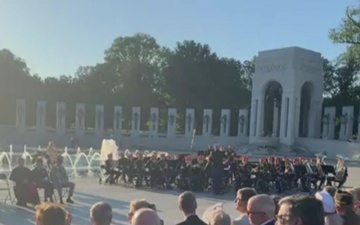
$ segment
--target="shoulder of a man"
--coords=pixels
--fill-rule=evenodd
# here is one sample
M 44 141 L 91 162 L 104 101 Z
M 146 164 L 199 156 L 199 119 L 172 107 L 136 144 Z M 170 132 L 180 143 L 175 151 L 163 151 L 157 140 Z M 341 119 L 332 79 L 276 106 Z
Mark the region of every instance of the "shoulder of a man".
M 247 217 L 248 216 L 243 216 L 236 218 L 232 223 L 232 225 L 250 225 L 250 223 Z

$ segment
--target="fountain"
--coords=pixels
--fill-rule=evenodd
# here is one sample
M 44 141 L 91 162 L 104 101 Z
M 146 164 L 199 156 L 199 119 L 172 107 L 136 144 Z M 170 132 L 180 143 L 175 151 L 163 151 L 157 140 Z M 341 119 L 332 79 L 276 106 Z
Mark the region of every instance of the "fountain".
M 64 166 L 67 170 L 67 171 L 71 173 L 71 176 L 75 177 L 79 177 L 79 172 L 87 172 L 90 177 L 94 174 L 94 169 L 98 170 L 100 168 L 100 164 L 98 165 L 93 166 L 93 162 L 98 161 L 100 161 L 101 157 L 100 153 L 96 152 L 94 154 L 94 150 L 92 150 L 92 155 L 87 155 L 81 151 L 80 147 L 79 149 L 78 147 L 75 157 L 69 154 L 68 151 L 67 147 L 66 147 L 63 154 L 62 154 Z
M 24 151 L 21 157 L 25 160 L 25 165 L 28 166 L 32 165 L 32 162 L 33 158 L 29 152 L 27 151 L 27 147 L 25 144 L 24 149 Z
M 90 156 L 91 157 L 94 153 L 94 151 L 92 147 L 89 149 L 88 156 Z
M 6 152 L 1 152 L 0 155 L 0 169 L 1 171 L 5 170 L 7 172 L 12 170 L 11 156 Z M 7 171 L 6 169 L 7 166 Z
M 85 174 L 88 176 L 92 176 L 96 174 L 100 169 L 100 164 L 103 159 L 99 151 L 97 151 L 90 147 L 88 154 L 83 153 L 78 147 L 75 154 L 70 154 L 68 148 L 66 147 L 61 155 L 63 158 L 63 164 L 70 177 L 78 177 L 83 174 Z M 34 153 L 38 150 L 42 151 L 41 150 L 41 146 L 38 146 L 38 148 L 30 148 L 24 144 L 23 152 L 16 153 L 14 150 L 13 145 L 9 145 L 9 151 L 0 152 L 0 173 L 9 173 L 12 169 L 15 164 L 16 158 L 15 160 L 14 156 L 18 156 L 24 158 L 26 166 L 31 167 L 33 159 L 32 153 Z M 114 141 L 108 141 L 109 144 L 114 148 Z

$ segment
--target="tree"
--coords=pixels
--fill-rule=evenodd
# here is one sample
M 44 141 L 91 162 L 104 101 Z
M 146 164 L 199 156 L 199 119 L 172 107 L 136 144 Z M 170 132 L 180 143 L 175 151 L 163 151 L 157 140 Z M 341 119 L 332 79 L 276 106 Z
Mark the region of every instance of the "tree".
M 33 101 L 41 97 L 42 85 L 40 77 L 30 75 L 30 71 L 26 64 L 24 60 L 16 56 L 10 51 L 6 49 L 0 50 L 0 52 L 0 97 L 0 122 L 3 124 L 14 124 L 15 118 L 14 113 L 16 110 L 15 104 L 17 99 L 23 99 Z M 28 120 L 30 123 L 33 122 Z
M 345 57 L 339 57 L 336 62 L 333 66 L 328 62 L 324 61 L 326 65 L 324 72 L 325 86 L 327 90 L 331 97 L 330 103 L 337 106 L 348 105 L 346 104 L 352 105 L 356 101 L 360 100 L 360 92 L 359 87 L 357 83 L 359 79 L 359 72 L 360 68 L 358 63 L 356 62 L 354 58 L 349 58 L 348 55 Z
M 340 43 L 354 45 L 360 45 L 360 5 L 357 7 L 348 7 L 346 11 L 346 16 L 342 21 L 342 22 L 338 28 L 334 28 L 330 30 L 330 34 L 329 35 L 331 40 L 335 43 Z
M 339 27 L 337 28 L 330 29 L 329 36 L 331 40 L 335 43 L 342 44 L 347 44 L 347 51 L 342 55 L 351 55 L 348 57 L 354 58 L 356 63 L 360 63 L 360 4 L 356 7 L 348 7 L 346 11 L 346 15 Z
M 335 84 L 334 75 L 335 77 L 335 68 L 331 61 L 325 58 L 323 58 L 323 68 L 324 86 L 324 92 L 325 96 L 330 97 L 334 97 L 332 96 L 336 95 Z
M 105 61 L 116 68 L 116 76 L 118 77 L 115 88 L 123 97 L 122 104 L 129 105 L 152 106 L 157 104 L 158 95 L 157 94 L 156 85 L 161 80 L 160 76 L 161 66 L 164 60 L 163 58 L 162 49 L 157 43 L 155 39 L 149 35 L 140 33 L 130 37 L 122 37 L 116 38 L 109 49 L 105 51 Z

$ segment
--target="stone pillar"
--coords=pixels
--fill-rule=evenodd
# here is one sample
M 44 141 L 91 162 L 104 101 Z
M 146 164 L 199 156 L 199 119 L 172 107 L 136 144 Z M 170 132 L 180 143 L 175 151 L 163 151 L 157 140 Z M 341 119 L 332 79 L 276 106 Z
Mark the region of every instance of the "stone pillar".
M 248 131 L 247 132 L 248 124 L 248 110 L 246 109 L 241 109 L 239 110 L 238 127 L 238 136 L 246 136 Z
M 256 132 L 256 137 L 261 137 L 265 136 L 264 127 L 264 99 L 262 98 L 260 99 L 258 99 L 257 110 L 257 116 L 256 127 L 257 125 Z
M 353 133 L 353 117 L 354 107 L 352 106 L 344 106 L 342 109 L 342 114 L 340 117 L 341 129 L 340 127 L 339 139 L 342 140 L 347 141 L 347 140 L 352 138 Z
M 16 128 L 18 132 L 25 132 L 26 128 L 26 104 L 25 100 L 19 99 L 17 100 L 16 101 Z
M 335 134 L 336 118 L 336 107 L 325 107 L 324 111 L 324 115 L 328 115 L 329 119 L 328 126 L 327 139 L 334 139 Z M 325 138 L 324 136 L 323 138 Z
M 329 135 L 329 128 L 330 116 L 328 112 L 327 114 L 324 110 L 324 114 L 322 120 L 322 138 L 324 139 L 328 139 Z
M 167 131 L 167 137 L 175 137 L 176 135 L 176 125 L 177 109 L 175 108 L 169 108 L 168 110 L 168 114 Z
M 205 136 L 210 136 L 212 133 L 212 109 L 204 109 L 203 127 L 202 135 Z
M 45 133 L 46 131 L 46 102 L 44 101 L 37 101 L 36 121 L 36 132 L 41 133 Z
M 149 132 L 149 136 L 152 137 L 157 137 L 158 135 L 158 131 L 159 113 L 159 109 L 154 107 L 150 108 L 150 117 Z
M 66 131 L 66 104 L 63 102 L 57 102 L 56 105 L 56 132 L 61 135 L 64 135 Z
M 132 124 L 131 137 L 140 137 L 140 129 L 141 115 L 141 111 L 140 107 L 132 107 Z
M 122 134 L 122 107 L 120 106 L 115 106 L 114 109 L 114 117 L 113 126 L 114 134 L 118 135 L 116 136 L 121 136 Z
M 184 131 L 185 137 L 192 137 L 194 128 L 195 120 L 195 110 L 193 109 L 186 109 L 185 126 L 185 133 Z
M 357 141 L 358 142 L 360 142 L 360 116 L 357 118 L 358 128 Z
M 104 106 L 102 105 L 96 105 L 95 108 L 95 133 L 98 135 L 102 136 L 104 132 Z
M 250 124 L 249 139 L 249 144 L 252 144 L 257 142 L 259 137 L 262 132 L 259 130 L 263 127 L 261 124 L 263 120 L 262 118 L 263 110 L 264 109 L 261 109 L 263 106 L 262 100 L 259 99 L 254 97 L 252 101 L 251 108 Z
M 231 120 L 230 113 L 231 113 L 230 109 L 223 109 L 221 110 L 220 127 L 220 136 L 225 137 L 230 135 L 230 128 Z
M 258 116 L 259 112 L 258 111 L 258 99 L 253 99 L 251 103 L 251 109 L 250 107 L 251 112 L 250 121 L 249 138 L 249 143 L 251 144 L 256 142 L 257 138 L 256 133 L 257 135 L 257 130 Z
M 289 117 L 290 107 L 290 98 L 288 97 L 284 97 L 284 95 L 283 94 L 281 111 L 280 124 L 280 132 L 279 137 L 285 139 L 286 139 L 289 133 L 288 128 Z
M 321 126 L 321 122 L 320 122 L 322 118 L 321 113 L 322 109 L 318 107 L 322 107 L 322 102 L 318 101 L 316 102 L 312 101 L 311 103 L 309 115 L 308 135 L 309 138 L 318 138 L 320 137 L 320 133 L 319 129 Z
M 273 124 L 272 137 L 278 137 L 279 135 L 279 108 L 277 106 L 276 102 L 274 102 L 274 106 L 273 119 Z
M 85 104 L 81 104 L 80 103 L 76 104 L 76 135 L 79 136 L 84 136 L 85 134 L 86 129 L 85 116 Z

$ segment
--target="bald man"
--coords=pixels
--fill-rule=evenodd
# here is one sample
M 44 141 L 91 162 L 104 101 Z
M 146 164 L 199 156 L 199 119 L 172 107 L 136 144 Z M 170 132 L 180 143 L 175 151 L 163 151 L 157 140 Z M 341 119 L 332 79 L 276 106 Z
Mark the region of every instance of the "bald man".
M 264 194 L 259 194 L 261 195 L 256 195 L 250 198 L 247 205 L 247 211 L 249 219 L 251 225 L 274 225 L 275 223 L 275 219 L 274 221 L 276 207 L 274 202 L 272 198 L 268 195 Z
M 143 208 L 136 211 L 133 216 L 131 223 L 133 225 L 162 225 L 162 222 L 157 213 L 157 212 L 151 209 L 147 208 Z

